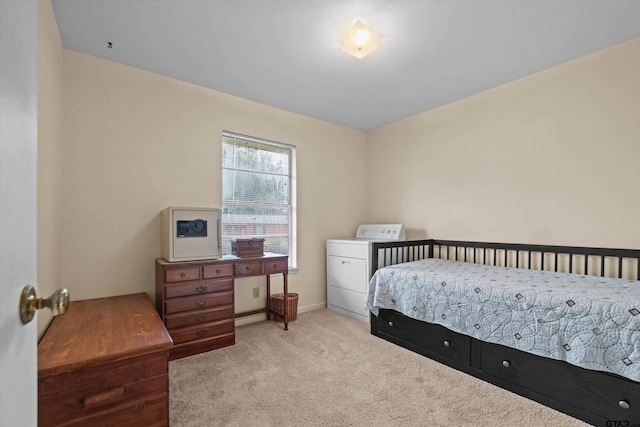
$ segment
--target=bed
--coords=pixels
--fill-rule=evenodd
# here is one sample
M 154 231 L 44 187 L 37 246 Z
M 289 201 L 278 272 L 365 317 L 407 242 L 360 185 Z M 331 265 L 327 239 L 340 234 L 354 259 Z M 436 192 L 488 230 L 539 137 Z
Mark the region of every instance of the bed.
M 592 424 L 600 426 L 640 426 L 640 262 L 640 250 L 431 240 L 374 243 L 372 249 L 372 276 L 367 297 L 372 334 Z

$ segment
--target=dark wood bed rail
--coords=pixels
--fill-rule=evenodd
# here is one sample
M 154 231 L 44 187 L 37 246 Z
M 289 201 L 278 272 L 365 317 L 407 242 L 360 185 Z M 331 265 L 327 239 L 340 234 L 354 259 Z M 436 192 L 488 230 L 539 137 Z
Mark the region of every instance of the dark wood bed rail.
M 500 243 L 429 239 L 395 242 L 373 242 L 372 247 L 372 267 L 371 276 L 380 267 L 429 258 L 438 258 L 492 265 L 570 273 L 623 278 L 631 280 L 640 280 L 640 250 L 632 249 L 599 248 L 568 246 Z
M 398 241 L 390 242 L 374 242 L 372 245 L 371 275 L 373 275 L 377 269 L 381 267 L 433 257 L 433 239 L 427 240 Z

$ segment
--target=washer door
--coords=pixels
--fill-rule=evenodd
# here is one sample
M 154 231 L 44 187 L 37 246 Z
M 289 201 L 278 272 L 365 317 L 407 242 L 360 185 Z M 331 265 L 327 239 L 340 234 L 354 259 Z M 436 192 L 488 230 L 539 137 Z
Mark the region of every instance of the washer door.
M 337 256 L 328 256 L 327 285 L 327 299 L 328 307 L 350 315 L 364 321 L 368 321 L 368 314 L 366 308 L 366 295 L 368 284 L 368 266 L 366 260 L 358 258 L 352 258 Z
M 365 259 L 344 257 L 340 256 L 330 256 L 328 258 L 327 280 L 329 285 L 362 293 L 366 293 L 368 282 L 367 275 L 368 267 Z

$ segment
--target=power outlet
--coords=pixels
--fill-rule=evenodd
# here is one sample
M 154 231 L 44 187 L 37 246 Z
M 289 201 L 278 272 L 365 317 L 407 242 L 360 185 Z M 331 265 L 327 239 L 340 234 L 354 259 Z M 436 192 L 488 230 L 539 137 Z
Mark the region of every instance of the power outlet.
M 253 298 L 259 298 L 259 287 L 254 287 L 253 290 Z

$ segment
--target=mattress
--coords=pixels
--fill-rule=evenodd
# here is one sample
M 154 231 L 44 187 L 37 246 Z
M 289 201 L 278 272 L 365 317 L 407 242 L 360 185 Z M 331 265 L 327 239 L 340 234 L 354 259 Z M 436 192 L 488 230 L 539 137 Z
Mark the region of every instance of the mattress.
M 640 282 L 621 279 L 485 265 L 431 258 L 377 269 L 370 282 L 366 303 L 375 316 L 381 308 L 395 310 L 415 319 L 441 325 L 451 330 L 481 340 L 510 347 L 541 356 L 564 361 L 584 368 L 612 373 L 640 382 Z

